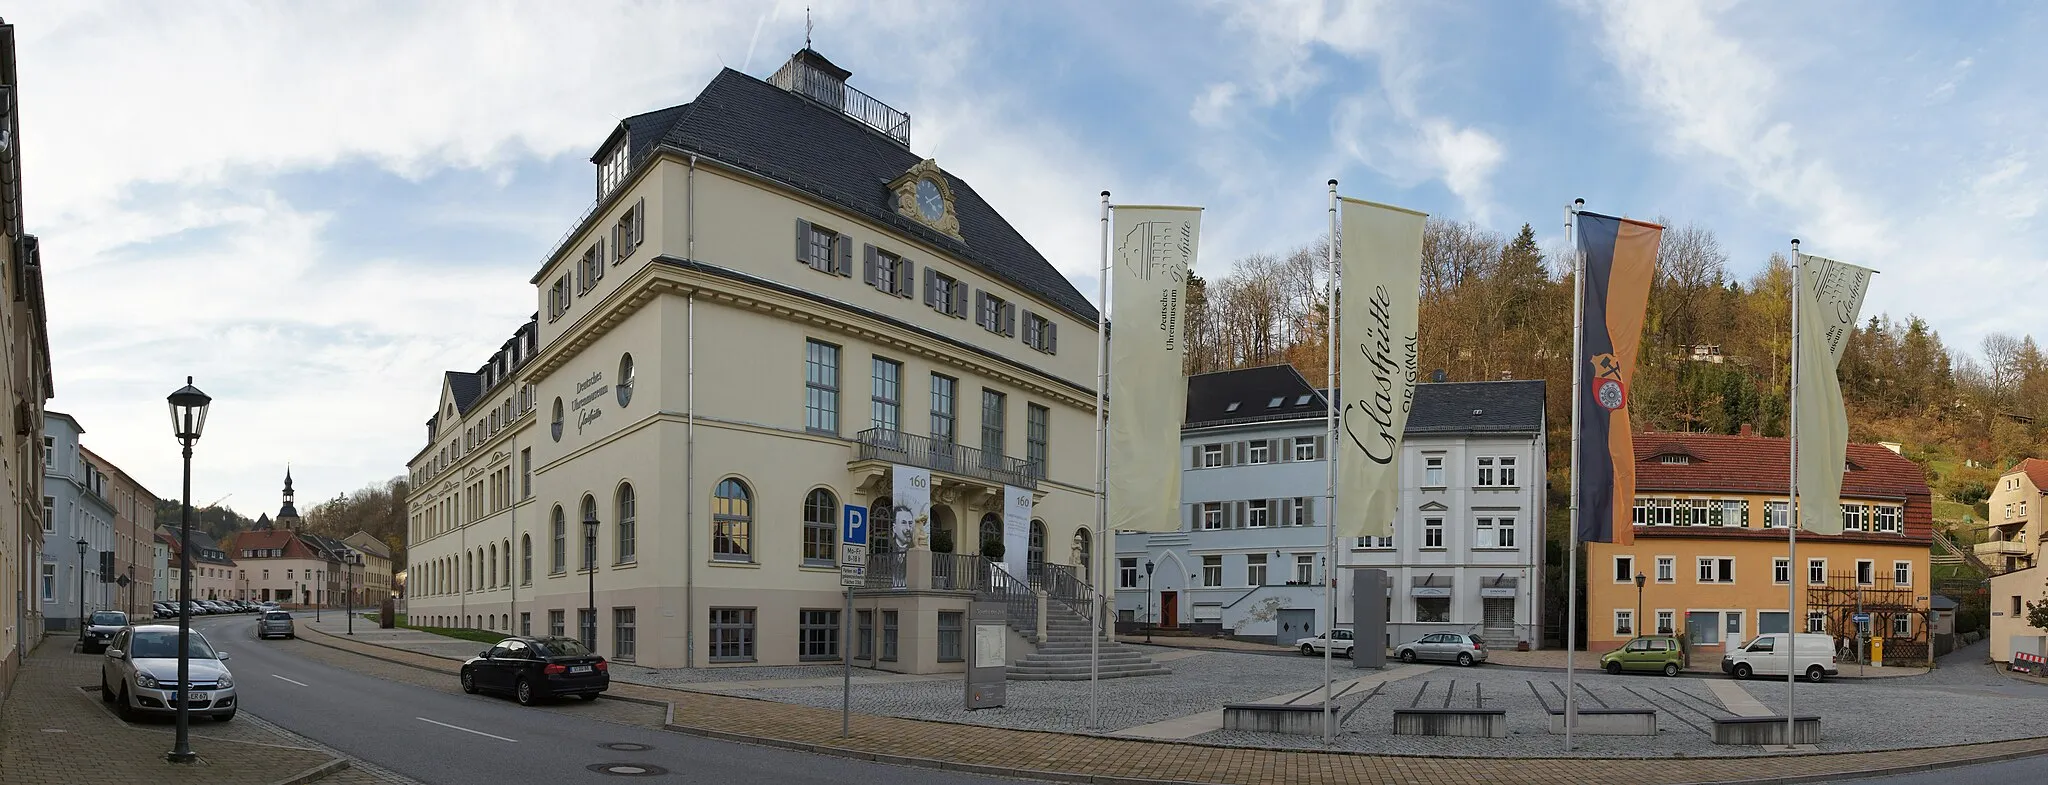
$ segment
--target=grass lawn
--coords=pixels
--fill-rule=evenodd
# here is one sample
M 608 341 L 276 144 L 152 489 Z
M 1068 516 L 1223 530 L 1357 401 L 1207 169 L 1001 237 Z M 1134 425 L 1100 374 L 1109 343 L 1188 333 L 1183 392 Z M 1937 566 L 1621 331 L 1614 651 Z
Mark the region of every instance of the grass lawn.
M 410 625 L 405 614 L 394 614 L 394 623 L 396 627 L 420 631 L 443 636 L 489 644 L 495 644 L 505 639 L 507 635 L 503 633 L 465 628 L 453 628 Z M 373 613 L 361 614 L 365 619 L 374 621 L 378 617 Z

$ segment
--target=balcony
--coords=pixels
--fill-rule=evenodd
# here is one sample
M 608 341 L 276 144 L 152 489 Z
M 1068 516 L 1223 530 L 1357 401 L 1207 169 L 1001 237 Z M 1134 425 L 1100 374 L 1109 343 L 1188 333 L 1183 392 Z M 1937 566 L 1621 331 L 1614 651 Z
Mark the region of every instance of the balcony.
M 926 468 L 934 471 L 1036 490 L 1042 468 L 1022 459 L 990 453 L 955 443 L 941 442 L 922 436 L 884 429 L 869 429 L 857 433 L 855 462 L 872 461 Z
M 1979 558 L 2012 556 L 2021 557 L 2032 555 L 2025 543 L 2011 540 L 1994 540 L 1974 545 L 1973 551 Z

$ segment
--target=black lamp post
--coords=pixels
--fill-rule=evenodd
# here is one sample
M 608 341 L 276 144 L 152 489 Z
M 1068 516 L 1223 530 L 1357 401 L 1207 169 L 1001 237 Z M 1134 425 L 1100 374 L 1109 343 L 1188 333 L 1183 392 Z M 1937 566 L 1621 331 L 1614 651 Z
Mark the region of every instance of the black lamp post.
M 192 385 L 189 375 L 186 385 L 167 397 L 174 428 L 174 436 L 181 443 L 183 463 L 179 557 L 181 561 L 176 725 L 175 746 L 166 758 L 172 763 L 191 763 L 197 758 L 189 743 L 190 706 L 187 697 L 190 665 L 189 646 L 192 584 L 190 531 L 191 527 L 191 465 L 193 446 L 201 435 L 211 398 Z
M 585 568 L 588 574 L 588 593 L 589 601 L 587 623 L 584 627 L 585 646 L 594 652 L 596 648 L 597 618 L 597 609 L 595 598 L 596 551 L 599 522 L 592 510 L 583 521 L 585 536 Z
M 1638 605 L 1636 617 L 1636 624 L 1638 629 L 1640 629 L 1640 623 L 1643 618 L 1643 592 L 1646 582 L 1646 576 L 1639 572 L 1634 577 L 1634 582 L 1638 590 Z
M 80 645 L 82 650 L 86 624 L 85 557 L 89 547 L 88 541 L 82 536 L 76 542 L 79 558 L 79 625 Z
M 347 572 L 348 586 L 348 591 L 346 600 L 347 604 L 348 635 L 353 636 L 353 618 L 355 614 L 353 607 L 354 575 L 354 567 L 360 563 L 360 555 L 348 550 L 344 557 L 344 568 Z
M 1151 644 L 1152 614 L 1150 607 L 1152 596 L 1152 587 L 1151 580 L 1155 567 L 1155 563 L 1148 559 L 1145 564 L 1147 594 L 1145 603 L 1146 621 L 1146 642 Z

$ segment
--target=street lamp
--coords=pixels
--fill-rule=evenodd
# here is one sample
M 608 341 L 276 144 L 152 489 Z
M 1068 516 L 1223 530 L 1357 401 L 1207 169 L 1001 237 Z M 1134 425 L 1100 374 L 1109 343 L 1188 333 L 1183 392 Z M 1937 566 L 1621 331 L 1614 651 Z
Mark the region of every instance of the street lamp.
M 85 559 L 89 546 L 88 540 L 81 536 L 76 542 L 79 558 L 79 621 L 80 647 L 83 648 L 86 615 L 85 566 Z
M 174 436 L 181 443 L 183 463 L 179 558 L 181 562 L 178 650 L 176 731 L 174 748 L 166 757 L 172 763 L 191 763 L 197 759 L 189 744 L 190 707 L 187 698 L 190 664 L 189 654 L 191 583 L 191 465 L 193 446 L 201 435 L 211 401 L 210 397 L 192 385 L 192 377 L 188 376 L 186 385 L 169 395 L 167 399 L 174 426 Z
M 1646 582 L 1646 576 L 1639 572 L 1634 577 L 1634 582 L 1638 590 L 1638 606 L 1635 620 L 1638 630 L 1643 619 L 1643 592 Z
M 348 593 L 347 597 L 348 609 L 347 615 L 348 619 L 348 635 L 353 636 L 353 618 L 355 614 L 353 607 L 353 599 L 355 566 L 361 564 L 360 555 L 351 551 L 346 553 L 345 568 L 348 572 Z
M 1152 618 L 1152 613 L 1150 609 L 1150 605 L 1152 598 L 1152 585 L 1151 580 L 1155 567 L 1155 562 L 1148 560 L 1144 564 L 1146 576 L 1146 589 L 1147 593 L 1145 603 L 1146 625 L 1146 642 L 1151 644 Z
M 599 523 L 592 508 L 587 513 L 583 522 L 585 535 L 585 568 L 588 572 L 589 600 L 587 624 L 584 628 L 586 648 L 596 651 L 597 608 L 595 601 L 596 547 Z

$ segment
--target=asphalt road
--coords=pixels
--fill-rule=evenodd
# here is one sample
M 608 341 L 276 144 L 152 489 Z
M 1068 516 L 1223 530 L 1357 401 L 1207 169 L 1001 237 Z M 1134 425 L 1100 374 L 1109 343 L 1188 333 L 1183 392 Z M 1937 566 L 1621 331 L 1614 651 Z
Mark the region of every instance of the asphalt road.
M 1983 764 L 1886 777 L 1836 781 L 1844 785 L 1951 785 L 1955 783 L 2035 783 L 2048 782 L 2048 757 L 2037 756 L 2002 762 Z
M 894 766 L 714 740 L 522 707 L 508 698 L 443 692 L 375 678 L 290 655 L 290 643 L 254 640 L 254 616 L 195 620 L 217 648 L 228 650 L 243 710 L 355 757 L 431 785 L 502 785 L 509 782 L 577 783 L 648 781 L 724 783 L 930 785 L 965 783 L 1015 785 L 1023 780 L 977 777 L 955 772 Z M 669 770 L 668 777 L 617 777 L 588 770 L 594 764 L 655 765 Z M 624 742 L 649 746 L 648 751 L 618 752 L 599 746 Z M 564 707 L 585 706 L 581 701 L 568 701 Z

